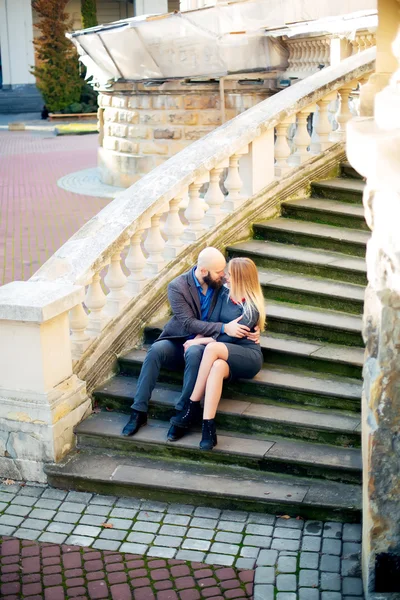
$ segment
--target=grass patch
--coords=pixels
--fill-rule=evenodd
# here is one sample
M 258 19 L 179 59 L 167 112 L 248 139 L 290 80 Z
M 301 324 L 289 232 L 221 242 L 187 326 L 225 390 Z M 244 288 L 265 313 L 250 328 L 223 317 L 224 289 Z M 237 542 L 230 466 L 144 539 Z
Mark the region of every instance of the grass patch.
M 55 129 L 56 135 L 81 135 L 93 133 L 98 133 L 98 127 L 97 123 L 71 123 L 69 124 L 64 124 L 58 125 Z

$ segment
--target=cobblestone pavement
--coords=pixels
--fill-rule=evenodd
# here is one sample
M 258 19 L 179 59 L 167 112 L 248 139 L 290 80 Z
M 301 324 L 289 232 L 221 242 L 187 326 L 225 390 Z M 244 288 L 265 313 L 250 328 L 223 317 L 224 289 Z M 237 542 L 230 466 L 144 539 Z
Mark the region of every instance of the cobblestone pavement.
M 6 600 L 17 600 L 21 598 L 33 600 L 63 600 L 68 597 L 78 600 L 99 600 L 103 599 L 124 600 L 198 600 L 202 598 L 211 600 L 248 599 L 253 598 L 253 587 L 254 571 L 207 565 L 195 562 L 187 562 L 174 559 L 155 559 L 133 554 L 107 551 L 100 551 L 68 545 L 40 544 L 34 541 L 22 541 L 10 538 L 3 538 L 1 545 L 1 599 Z
M 39 485 L 1 484 L 0 489 L 0 535 L 45 543 L 73 545 L 97 550 L 132 554 L 147 558 L 172 559 L 249 570 L 256 568 L 254 594 L 254 600 L 360 600 L 363 594 L 360 573 L 361 525 L 309 521 L 266 514 L 241 512 L 108 496 L 61 490 Z M 242 596 L 227 595 L 231 591 L 225 590 L 225 597 L 233 598 Z M 208 597 L 203 589 L 202 598 Z M 168 600 L 162 596 L 156 600 Z
M 109 202 L 109 199 L 86 196 L 69 192 L 57 186 L 57 180 L 68 173 L 95 166 L 97 162 L 97 134 L 81 136 L 67 136 L 57 137 L 50 131 L 33 131 L 11 132 L 0 129 L 0 285 L 17 279 L 26 280 L 66 241 L 88 220 Z

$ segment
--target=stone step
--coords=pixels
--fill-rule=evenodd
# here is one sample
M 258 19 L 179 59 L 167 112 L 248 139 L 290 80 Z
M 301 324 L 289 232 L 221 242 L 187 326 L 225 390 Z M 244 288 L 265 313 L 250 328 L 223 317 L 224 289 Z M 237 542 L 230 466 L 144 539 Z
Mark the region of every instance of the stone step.
M 359 522 L 361 517 L 361 486 L 352 484 L 297 478 L 293 476 L 259 473 L 235 466 L 185 462 L 176 463 L 170 460 L 139 457 L 103 455 L 99 461 L 98 452 L 80 451 L 69 455 L 59 463 L 45 466 L 49 484 L 59 488 L 152 499 L 191 504 L 196 504 L 242 510 L 301 516 L 308 519 Z
M 292 244 L 333 251 L 340 249 L 342 253 L 355 256 L 365 257 L 366 245 L 371 233 L 349 228 L 332 226 L 292 219 L 282 218 L 278 218 L 273 220 L 254 224 L 253 228 L 256 239 L 264 239 L 274 242 Z
M 227 383 L 224 387 L 226 391 L 238 392 L 251 395 L 263 402 L 263 398 L 297 404 L 357 411 L 360 411 L 361 384 L 358 380 L 332 375 L 328 376 L 304 370 L 294 369 L 288 366 L 277 367 L 276 366 L 265 367 L 252 379 L 240 379 Z M 138 376 L 146 354 L 146 350 L 134 350 L 119 359 L 120 370 L 123 375 Z M 181 370 L 167 370 L 160 373 L 160 381 L 173 382 L 182 382 L 183 374 Z
M 282 215 L 286 217 L 336 226 L 370 231 L 365 220 L 363 205 L 345 203 L 337 200 L 314 198 L 286 201 L 282 205 Z
M 278 402 L 271 402 L 262 405 L 252 397 L 226 392 L 220 402 L 216 418 L 218 426 L 223 429 L 248 435 L 253 434 L 264 437 L 275 435 L 339 446 L 360 447 L 360 415 L 346 411 L 314 409 Z M 98 405 L 105 409 L 128 413 L 136 391 L 137 378 L 118 375 L 114 377 L 94 392 Z M 181 392 L 181 386 L 174 384 L 158 383 L 152 395 L 149 412 L 151 416 L 160 420 L 168 421 L 175 412 L 175 407 Z
M 365 287 L 355 284 L 343 283 L 310 276 L 306 277 L 285 271 L 259 269 L 260 282 L 267 300 L 273 300 L 326 308 L 356 314 L 362 314 L 365 291 Z
M 337 252 L 332 252 L 286 244 L 281 244 L 263 240 L 249 240 L 249 241 L 236 244 L 228 247 L 227 252 L 230 258 L 237 256 L 248 256 L 262 267 L 318 276 L 345 282 L 349 282 L 361 285 L 367 285 L 366 266 L 364 258 L 353 257 Z
M 260 342 L 265 361 L 269 364 L 288 364 L 296 367 L 341 375 L 358 379 L 362 378 L 362 370 L 365 348 L 350 347 L 332 344 L 325 342 L 311 341 L 307 339 L 291 335 L 268 332 L 262 335 Z M 167 321 L 166 319 L 145 328 L 144 335 L 144 344 L 151 344 L 159 337 Z
M 317 197 L 322 197 L 334 200 L 340 200 L 344 202 L 362 204 L 362 196 L 365 186 L 365 182 L 362 180 L 346 178 L 334 178 L 329 180 L 314 182 L 311 185 L 311 195 Z
M 351 483 L 361 483 L 362 466 L 360 449 L 337 447 L 328 445 L 295 440 L 269 435 L 267 439 L 261 439 L 256 436 L 236 434 L 218 429 L 218 443 L 213 451 L 203 452 L 199 450 L 199 442 L 201 438 L 200 428 L 189 433 L 180 440 L 172 443 L 166 440 L 169 423 L 157 420 L 149 420 L 148 425 L 141 428 L 137 434 L 128 438 L 122 436 L 121 432 L 127 421 L 127 416 L 122 413 L 111 413 L 106 411 L 91 416 L 76 427 L 76 431 L 79 449 L 94 448 L 104 452 L 111 450 L 118 453 L 141 454 L 153 456 L 194 461 L 203 460 L 211 463 L 236 465 L 261 471 L 291 474 L 299 476 L 320 478 Z
M 363 345 L 362 334 L 362 316 L 350 315 L 337 311 L 293 305 L 286 303 L 279 303 L 269 301 L 266 308 L 267 320 L 267 330 L 276 333 L 282 333 L 335 344 L 360 347 Z
M 363 176 L 357 172 L 354 168 L 349 162 L 345 161 L 341 164 L 341 177 L 364 180 Z

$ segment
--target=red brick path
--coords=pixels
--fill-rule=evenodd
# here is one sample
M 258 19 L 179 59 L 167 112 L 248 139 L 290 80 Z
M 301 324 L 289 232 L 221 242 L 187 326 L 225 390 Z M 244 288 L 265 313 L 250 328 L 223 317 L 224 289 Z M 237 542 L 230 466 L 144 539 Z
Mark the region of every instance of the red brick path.
M 252 599 L 254 571 L 212 566 L 169 559 L 165 560 L 107 551 L 99 551 L 73 546 L 47 544 L 2 537 L 0 541 L 1 573 L 0 599 L 5 600 L 68 600 L 207 600 Z
M 46 133 L 29 131 L 21 132 L 0 131 L 0 285 L 19 279 L 26 280 L 66 241 L 88 220 L 109 202 L 109 199 L 86 196 L 65 191 L 57 186 L 57 180 L 64 175 L 87 168 L 95 167 L 97 163 L 97 134 L 81 136 L 50 136 Z

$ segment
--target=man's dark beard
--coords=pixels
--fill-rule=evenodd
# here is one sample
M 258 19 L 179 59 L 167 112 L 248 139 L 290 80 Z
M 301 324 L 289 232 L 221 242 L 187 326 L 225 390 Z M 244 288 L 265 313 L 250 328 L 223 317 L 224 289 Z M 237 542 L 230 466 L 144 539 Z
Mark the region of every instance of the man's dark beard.
M 209 287 L 216 290 L 221 288 L 224 282 L 224 280 L 223 278 L 217 281 L 212 279 L 209 274 L 203 277 L 204 283 L 206 283 L 208 286 Z

